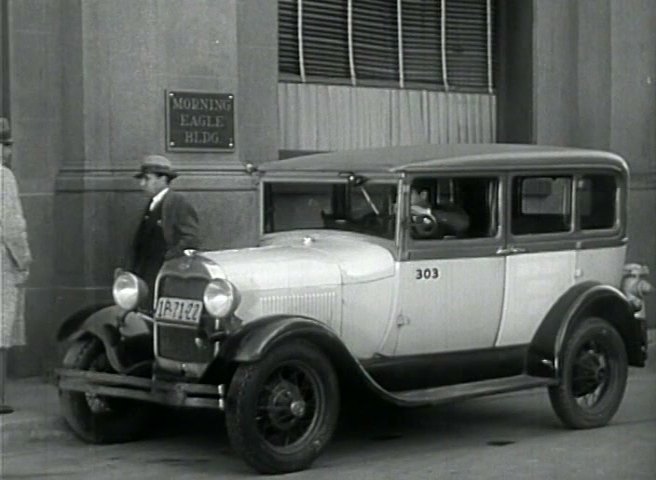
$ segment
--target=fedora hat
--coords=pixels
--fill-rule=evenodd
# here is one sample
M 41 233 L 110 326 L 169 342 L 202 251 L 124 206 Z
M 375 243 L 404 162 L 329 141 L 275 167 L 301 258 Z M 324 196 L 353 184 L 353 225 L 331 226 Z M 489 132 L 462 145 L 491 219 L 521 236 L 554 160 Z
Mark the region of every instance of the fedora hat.
M 164 156 L 158 155 L 147 155 L 142 160 L 139 172 L 133 176 L 136 178 L 141 178 L 149 173 L 164 175 L 172 179 L 176 178 L 178 175 L 172 168 L 170 160 Z
M 13 139 L 11 135 L 11 129 L 10 124 L 7 118 L 0 117 L 0 144 L 13 144 Z

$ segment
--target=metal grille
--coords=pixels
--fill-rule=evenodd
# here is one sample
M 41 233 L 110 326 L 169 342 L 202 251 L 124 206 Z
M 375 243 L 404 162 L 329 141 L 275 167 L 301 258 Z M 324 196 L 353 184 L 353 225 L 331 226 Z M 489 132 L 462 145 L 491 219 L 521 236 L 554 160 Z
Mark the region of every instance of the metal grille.
M 165 324 L 157 324 L 157 336 L 158 356 L 172 360 L 188 363 L 209 363 L 214 357 L 214 349 L 213 345 L 208 347 L 198 348 L 195 343 L 196 334 L 197 332 L 195 328 Z

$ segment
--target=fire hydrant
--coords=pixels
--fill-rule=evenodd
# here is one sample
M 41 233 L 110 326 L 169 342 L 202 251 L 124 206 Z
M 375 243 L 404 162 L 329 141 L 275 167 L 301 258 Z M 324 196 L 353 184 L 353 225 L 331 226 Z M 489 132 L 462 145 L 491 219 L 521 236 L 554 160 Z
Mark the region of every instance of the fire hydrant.
M 649 273 L 648 266 L 635 263 L 625 264 L 623 271 L 622 290 L 633 307 L 637 318 L 646 319 L 646 311 L 644 299 L 645 295 L 653 291 L 653 287 L 645 278 Z

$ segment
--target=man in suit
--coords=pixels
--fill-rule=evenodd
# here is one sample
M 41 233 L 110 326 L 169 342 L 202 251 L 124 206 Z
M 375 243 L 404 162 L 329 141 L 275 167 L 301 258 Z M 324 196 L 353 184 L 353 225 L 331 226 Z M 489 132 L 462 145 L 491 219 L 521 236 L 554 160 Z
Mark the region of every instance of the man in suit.
M 195 209 L 183 195 L 171 189 L 170 182 L 177 177 L 168 158 L 160 155 L 148 155 L 142 159 L 140 171 L 135 176 L 140 182 L 140 186 L 150 198 L 134 238 L 128 269 L 142 278 L 149 287 L 151 301 L 156 277 L 163 261 L 184 255 L 185 250 L 194 250 L 200 247 L 198 214 Z

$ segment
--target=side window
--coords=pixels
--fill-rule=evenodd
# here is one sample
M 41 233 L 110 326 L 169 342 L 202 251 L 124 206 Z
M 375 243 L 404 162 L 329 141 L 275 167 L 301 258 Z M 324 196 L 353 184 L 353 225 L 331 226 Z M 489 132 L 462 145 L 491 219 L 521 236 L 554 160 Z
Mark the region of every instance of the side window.
M 587 175 L 580 178 L 577 182 L 578 211 L 580 227 L 583 230 L 588 230 L 607 229 L 612 228 L 615 224 L 617 212 L 616 206 L 617 190 L 617 185 L 616 178 L 612 175 Z
M 525 177 L 514 177 L 512 184 L 512 202 L 511 231 L 513 235 L 552 233 L 569 231 L 571 227 L 572 207 L 572 176 L 527 176 Z
M 420 240 L 467 238 L 484 238 L 496 236 L 499 228 L 498 205 L 498 193 L 499 179 L 492 177 L 421 177 L 412 181 L 410 195 L 410 234 L 413 239 Z

